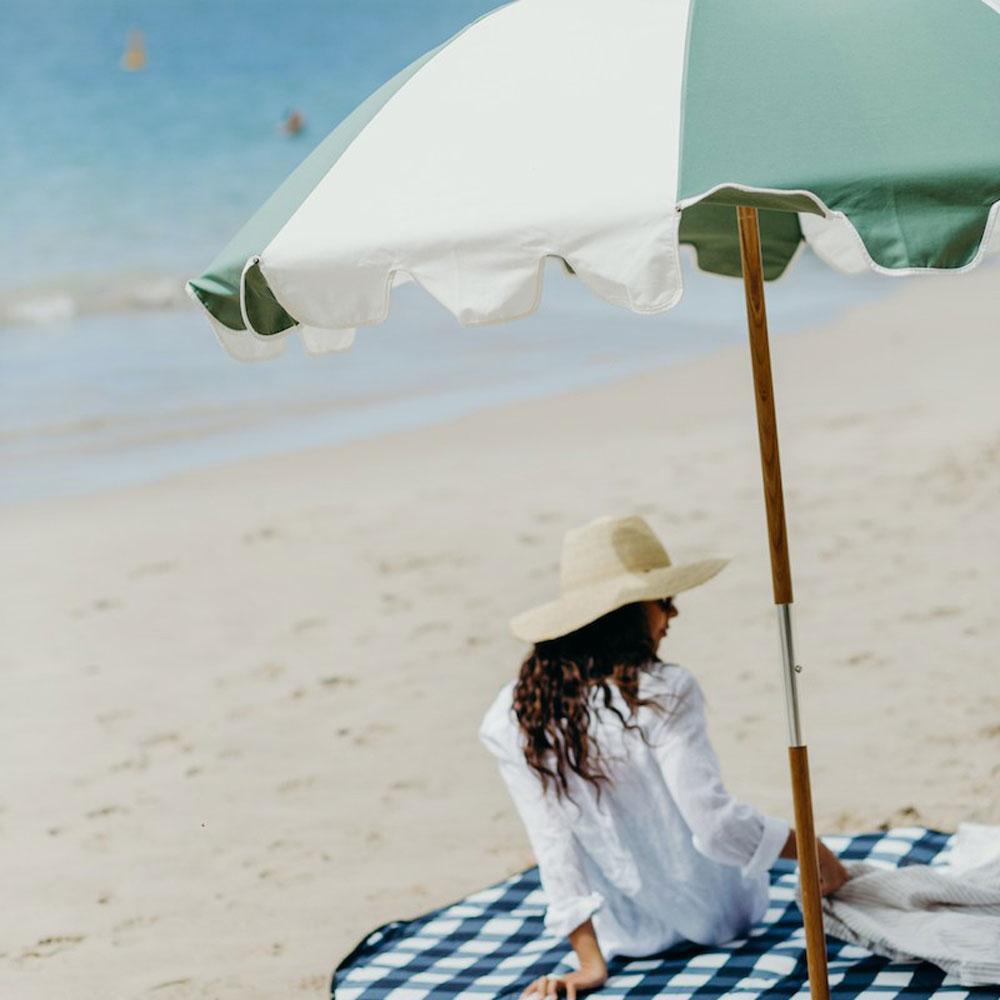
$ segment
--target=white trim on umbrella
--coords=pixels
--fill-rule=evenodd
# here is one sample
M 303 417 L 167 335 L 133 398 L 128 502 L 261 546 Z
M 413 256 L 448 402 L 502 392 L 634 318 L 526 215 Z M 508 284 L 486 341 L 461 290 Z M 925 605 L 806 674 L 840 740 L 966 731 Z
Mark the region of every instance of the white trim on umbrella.
M 879 264 L 873 260 L 856 228 L 843 212 L 827 210 L 825 217 L 800 214 L 800 223 L 805 240 L 820 259 L 843 273 L 856 274 L 869 270 L 891 277 L 930 274 L 951 275 L 965 273 L 979 266 L 985 257 L 1000 252 L 1000 201 L 991 207 L 977 253 L 965 264 L 957 268 L 914 267 L 893 269 Z
M 247 330 L 230 328 L 214 317 L 188 283 L 184 288 L 189 297 L 196 303 L 207 319 L 216 338 L 225 351 L 235 360 L 243 362 L 254 362 L 271 360 L 281 355 L 285 348 L 286 334 L 265 337 L 258 335 L 250 335 Z
M 958 268 L 912 267 L 906 268 L 889 268 L 876 262 L 870 255 L 857 229 L 845 213 L 830 209 L 818 195 L 806 189 L 784 189 L 752 186 L 734 182 L 718 183 L 708 190 L 678 201 L 678 208 L 682 211 L 722 190 L 733 190 L 752 195 L 791 197 L 804 197 L 814 202 L 821 214 L 798 212 L 804 240 L 820 259 L 841 272 L 848 274 L 858 274 L 868 270 L 887 276 L 900 277 L 927 274 L 951 275 L 965 273 L 979 266 L 985 256 L 1000 252 L 1000 201 L 992 204 L 977 252 L 968 263 Z

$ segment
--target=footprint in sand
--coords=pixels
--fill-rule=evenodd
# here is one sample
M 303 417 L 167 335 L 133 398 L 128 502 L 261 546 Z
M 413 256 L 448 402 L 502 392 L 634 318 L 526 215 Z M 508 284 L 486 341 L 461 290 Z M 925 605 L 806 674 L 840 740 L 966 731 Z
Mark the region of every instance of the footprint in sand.
M 285 794 L 313 787 L 318 780 L 315 775 L 301 777 L 286 780 L 276 785 L 276 791 L 280 794 Z
M 338 675 L 330 675 L 319 680 L 320 685 L 327 687 L 337 687 L 354 686 L 358 683 L 357 679 Z
M 380 595 L 384 610 L 388 613 L 396 613 L 408 610 L 412 607 L 412 602 L 398 595 L 390 593 L 384 593 Z
M 389 785 L 390 790 L 397 791 L 421 791 L 426 789 L 428 783 L 423 779 L 418 778 L 414 779 L 402 779 L 394 781 Z
M 135 916 L 124 920 L 113 926 L 112 931 L 117 934 L 125 931 L 152 926 L 158 922 L 160 918 L 157 916 Z
M 365 728 L 364 732 L 354 735 L 353 742 L 357 745 L 368 745 L 372 739 L 382 735 L 389 734 L 395 731 L 396 727 L 385 723 L 376 722 L 371 724 Z
M 858 813 L 850 811 L 841 811 L 837 815 L 833 823 L 833 829 L 836 831 L 854 831 L 864 828 L 868 825 L 867 821 Z
M 881 832 L 885 832 L 893 827 L 902 825 L 904 826 L 913 825 L 922 821 L 921 813 L 915 806 L 909 805 L 896 810 L 886 819 L 879 823 L 877 827 Z
M 311 617 L 298 620 L 292 626 L 292 633 L 299 634 L 324 626 L 328 624 L 328 619 L 323 617 Z
M 261 679 L 268 680 L 276 680 L 287 672 L 287 667 L 281 664 L 269 662 L 250 671 L 250 676 Z
M 162 732 L 148 736 L 140 740 L 140 745 L 146 747 L 159 746 L 180 743 L 180 738 L 179 734 L 172 732 Z
M 74 609 L 70 612 L 70 616 L 76 618 L 82 618 L 93 612 L 101 613 L 111 611 L 121 607 L 121 602 L 114 598 L 102 597 L 96 599 L 85 607 Z
M 442 621 L 432 621 L 418 624 L 411 632 L 409 637 L 413 638 L 433 632 L 447 632 L 450 628 L 449 623 Z
M 142 756 L 129 758 L 123 760 L 109 766 L 108 771 L 111 773 L 118 773 L 126 771 L 130 771 L 141 772 L 147 770 L 149 763 L 149 758 L 145 755 L 140 755 Z
M 218 676 L 213 679 L 213 683 L 216 688 L 224 689 L 235 685 L 239 686 L 243 684 L 247 678 L 272 681 L 281 677 L 288 669 L 283 665 L 271 661 L 251 669 L 232 674 Z
M 114 804 L 97 808 L 85 813 L 86 818 L 91 819 L 101 818 L 119 813 L 123 814 L 128 812 L 127 808 Z
M 244 544 L 254 544 L 259 542 L 271 540 L 277 537 L 278 533 L 277 529 L 269 525 L 265 525 L 252 531 L 245 533 L 242 537 Z
M 69 949 L 85 940 L 85 935 L 60 935 L 58 936 L 51 936 L 41 939 L 32 946 L 24 949 L 19 956 L 21 959 L 32 958 L 48 958 Z
M 133 569 L 130 575 L 133 579 L 148 576 L 162 575 L 171 571 L 175 568 L 175 563 L 168 560 L 160 561 L 143 564 Z
M 952 617 L 961 614 L 962 609 L 955 606 L 942 605 L 924 609 L 918 614 L 914 612 L 909 612 L 902 615 L 901 620 L 909 622 L 921 622 L 928 618 L 934 618 L 938 619 Z
M 565 516 L 562 512 L 556 511 L 541 511 L 536 513 L 532 516 L 535 522 L 541 524 L 550 524 L 565 520 Z
M 470 557 L 456 552 L 438 552 L 435 553 L 402 555 L 393 560 L 382 558 L 376 562 L 376 570 L 380 575 L 389 576 L 418 571 L 424 571 L 441 566 L 452 568 L 457 568 L 467 565 L 472 561 Z
M 883 658 L 868 651 L 861 651 L 850 654 L 841 661 L 847 666 L 856 667 L 868 667 L 881 665 L 885 662 Z
M 318 995 L 320 991 L 325 991 L 328 987 L 330 978 L 328 974 L 319 974 L 303 978 L 298 981 L 297 988 L 300 993 L 307 993 L 311 995 Z

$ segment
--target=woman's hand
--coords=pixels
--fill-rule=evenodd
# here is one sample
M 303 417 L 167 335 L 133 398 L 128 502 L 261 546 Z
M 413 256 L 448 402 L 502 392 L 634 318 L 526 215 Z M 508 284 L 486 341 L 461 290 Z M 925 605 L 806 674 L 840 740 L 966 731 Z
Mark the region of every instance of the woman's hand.
M 817 838 L 817 847 L 819 867 L 820 891 L 822 896 L 830 895 L 836 893 L 850 877 L 838 857 Z M 797 851 L 794 829 L 789 834 L 785 844 L 779 856 L 783 858 L 792 859 L 797 859 Z
M 521 1000 L 528 1000 L 532 997 L 543 998 L 556 998 L 562 989 L 568 1000 L 576 1000 L 577 992 L 599 988 L 607 981 L 607 968 L 602 962 L 600 965 L 589 968 L 582 967 L 578 970 L 561 976 L 539 977 L 521 994 Z
M 819 840 L 817 841 L 819 861 L 820 893 L 824 896 L 836 893 L 850 877 L 848 872 L 835 854 Z
M 607 981 L 607 966 L 597 940 L 592 921 L 588 919 L 569 934 L 570 942 L 578 958 L 579 969 L 562 976 L 539 977 L 524 990 L 520 1000 L 528 1000 L 529 997 L 552 998 L 558 997 L 560 989 L 564 990 L 568 1000 L 576 1000 L 577 992 L 599 988 Z

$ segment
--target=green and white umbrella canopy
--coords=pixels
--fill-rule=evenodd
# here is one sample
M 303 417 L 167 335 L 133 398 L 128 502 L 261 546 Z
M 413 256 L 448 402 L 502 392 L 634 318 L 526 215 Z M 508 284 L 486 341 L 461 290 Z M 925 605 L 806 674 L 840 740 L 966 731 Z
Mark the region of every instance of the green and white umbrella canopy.
M 348 347 L 355 328 L 386 319 L 393 284 L 414 279 L 466 325 L 523 317 L 537 308 L 546 258 L 560 258 L 601 298 L 639 313 L 657 313 L 677 304 L 683 290 L 679 244 L 692 244 L 703 270 L 734 276 L 741 274 L 735 204 L 759 208 L 766 278 L 780 276 L 804 240 L 827 262 L 847 272 L 867 268 L 893 274 L 970 268 L 1000 246 L 1000 8 L 997 0 L 517 0 L 483 17 L 388 81 L 329 135 L 251 219 L 189 290 L 204 306 L 225 348 L 238 359 L 253 360 L 280 353 L 287 332 L 297 327 L 311 352 Z

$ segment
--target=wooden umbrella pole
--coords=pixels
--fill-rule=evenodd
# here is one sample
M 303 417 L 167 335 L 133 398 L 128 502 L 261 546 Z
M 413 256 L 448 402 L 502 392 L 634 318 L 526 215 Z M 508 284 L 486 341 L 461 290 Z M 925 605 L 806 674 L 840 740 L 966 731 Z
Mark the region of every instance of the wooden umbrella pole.
M 801 735 L 795 675 L 802 669 L 795 663 L 791 613 L 793 599 L 768 336 L 758 216 L 756 208 L 740 206 L 737 210 L 758 427 L 758 431 L 769 538 L 774 600 L 778 610 L 789 734 L 789 754 L 810 990 L 813 1000 L 829 1000 L 829 991 L 826 949 L 822 918 L 817 845 L 815 836 L 807 751 Z

